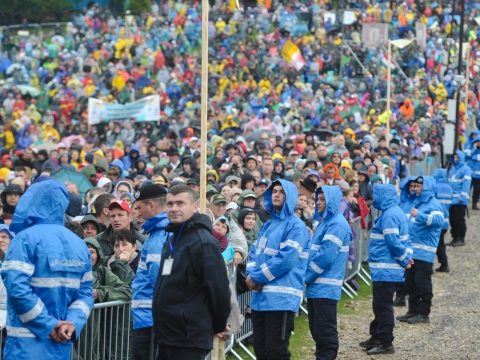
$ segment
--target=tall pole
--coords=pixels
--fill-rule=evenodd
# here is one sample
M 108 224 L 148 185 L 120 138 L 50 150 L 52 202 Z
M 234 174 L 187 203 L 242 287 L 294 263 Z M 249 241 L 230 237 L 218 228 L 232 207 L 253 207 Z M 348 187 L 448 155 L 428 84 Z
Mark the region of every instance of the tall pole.
M 462 75 L 463 60 L 462 55 L 463 50 L 464 28 L 465 4 L 465 0 L 460 0 L 461 14 L 460 28 L 459 35 L 459 49 L 458 60 L 457 75 Z M 461 90 L 463 88 L 459 85 L 457 88 L 456 108 L 455 131 L 455 135 L 454 140 L 455 138 L 454 151 L 456 151 L 459 147 L 459 139 L 460 117 Z
M 206 174 L 207 152 L 208 139 L 207 138 L 208 106 L 208 34 L 209 4 L 208 0 L 202 0 L 202 37 L 201 60 L 201 137 L 200 168 L 200 212 L 205 213 L 206 211 Z
M 387 64 L 387 115 L 387 119 L 386 124 L 387 132 L 386 136 L 387 144 L 388 146 L 390 139 L 390 129 L 391 97 L 391 59 L 392 55 L 391 44 L 390 40 L 388 40 Z
M 468 115 L 469 95 L 469 83 L 470 71 L 471 53 L 471 49 L 470 45 L 468 45 L 466 51 L 466 62 L 465 77 L 466 75 L 465 86 L 466 99 L 465 106 L 465 113 L 468 119 L 467 113 Z M 471 124 L 472 129 L 475 130 L 477 129 L 476 120 L 474 116 L 471 119 L 474 121 L 469 121 L 469 127 Z

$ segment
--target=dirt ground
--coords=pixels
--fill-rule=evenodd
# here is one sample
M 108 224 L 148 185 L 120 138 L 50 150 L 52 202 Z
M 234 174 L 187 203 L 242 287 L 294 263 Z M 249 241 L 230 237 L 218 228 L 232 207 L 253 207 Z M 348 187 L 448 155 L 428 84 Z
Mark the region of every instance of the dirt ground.
M 457 248 L 447 247 L 447 252 L 449 259 L 450 273 L 435 273 L 433 277 L 434 296 L 432 310 L 430 317 L 430 325 L 411 325 L 396 321 L 395 336 L 394 344 L 397 352 L 393 355 L 382 355 L 386 359 L 480 359 L 480 350 L 478 346 L 480 335 L 480 264 L 479 258 L 480 228 L 480 212 L 470 211 L 469 225 L 466 242 L 466 246 Z M 355 310 L 355 315 L 339 315 L 340 346 L 338 359 L 354 359 L 371 358 L 358 346 L 359 342 L 368 338 L 369 323 L 373 317 L 370 300 L 362 300 L 354 302 Z M 396 307 L 394 316 L 403 315 L 406 311 L 405 307 Z M 448 233 L 446 237 L 447 244 L 451 240 Z

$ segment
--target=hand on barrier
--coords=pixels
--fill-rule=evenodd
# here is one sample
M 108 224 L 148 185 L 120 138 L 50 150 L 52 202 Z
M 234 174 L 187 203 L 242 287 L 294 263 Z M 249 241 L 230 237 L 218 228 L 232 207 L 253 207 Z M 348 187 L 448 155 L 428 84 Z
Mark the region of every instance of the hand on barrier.
M 414 260 L 412 259 L 411 258 L 408 264 L 407 263 L 406 269 L 410 269 L 413 264 L 414 264 Z
M 227 323 L 225 330 L 223 332 L 216 334 L 216 336 L 223 339 L 224 338 L 228 336 L 230 331 L 230 327 Z
M 259 284 L 255 284 L 255 283 L 249 275 L 245 281 L 247 285 L 250 290 L 261 291 L 263 289 L 263 285 Z
M 348 266 L 348 270 L 352 270 L 353 268 L 353 263 L 350 261 L 348 261 L 348 265 L 346 266 Z
M 75 330 L 73 323 L 69 321 L 59 320 L 56 325 L 55 327 L 50 334 L 50 336 L 55 342 L 60 343 L 70 340 Z

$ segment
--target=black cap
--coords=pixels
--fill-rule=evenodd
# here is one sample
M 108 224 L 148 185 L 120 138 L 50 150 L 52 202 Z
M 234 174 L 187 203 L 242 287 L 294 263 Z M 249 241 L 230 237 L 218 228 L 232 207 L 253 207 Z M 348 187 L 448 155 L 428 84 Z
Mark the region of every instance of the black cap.
M 420 176 L 413 180 L 414 183 L 423 184 L 424 182 L 424 180 L 422 176 Z
M 262 178 L 258 183 L 257 186 L 264 185 L 268 187 L 269 185 L 270 187 L 271 182 L 267 179 L 266 178 Z
M 303 180 L 300 181 L 300 183 L 303 187 L 309 191 L 309 192 L 314 193 L 317 187 L 317 183 L 308 177 Z
M 160 185 L 151 183 L 148 183 L 143 185 L 139 191 L 135 192 L 134 197 L 135 197 L 135 201 L 151 199 L 156 198 L 167 195 L 167 191 L 166 188 Z
M 199 181 L 193 178 L 189 178 L 186 182 L 187 185 L 195 185 L 199 186 Z

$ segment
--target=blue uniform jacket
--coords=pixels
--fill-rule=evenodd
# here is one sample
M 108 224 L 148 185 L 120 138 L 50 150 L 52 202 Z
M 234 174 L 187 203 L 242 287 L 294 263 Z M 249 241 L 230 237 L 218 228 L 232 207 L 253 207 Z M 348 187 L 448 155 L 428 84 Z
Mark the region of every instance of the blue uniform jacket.
M 307 227 L 294 212 L 297 203 L 298 193 L 296 186 L 288 181 L 281 179 L 274 182 L 264 194 L 264 204 L 271 217 L 262 227 L 259 233 L 257 241 L 251 246 L 247 266 L 247 273 L 255 283 L 264 285 L 262 291 L 253 291 L 251 308 L 255 311 L 290 311 L 297 312 L 303 295 L 304 279 L 308 255 L 305 250 L 309 241 L 309 233 Z M 272 203 L 272 191 L 274 186 L 279 183 L 283 186 L 286 196 L 286 200 L 280 212 L 275 212 Z
M 409 183 L 417 178 L 416 176 L 410 176 L 403 180 L 400 186 L 400 203 L 399 205 L 402 210 L 407 216 L 408 218 L 410 217 L 410 213 L 413 207 L 414 207 L 414 203 L 416 199 L 416 194 L 413 194 L 409 193 Z
M 325 211 L 321 213 L 316 212 L 315 217 L 319 222 L 312 239 L 310 247 L 307 269 L 305 279 L 307 285 L 306 292 L 306 298 L 324 298 L 336 300 L 340 300 L 342 286 L 345 273 L 349 249 L 349 244 L 353 237 L 351 231 L 349 224 L 345 218 L 339 211 L 339 206 L 343 196 L 340 187 L 336 186 L 324 186 L 320 187 L 325 195 L 326 205 Z M 317 201 L 318 193 L 315 200 Z
M 444 219 L 442 207 L 435 197 L 435 181 L 432 177 L 424 176 L 423 190 L 419 197 L 415 200 L 415 207 L 417 210 L 417 217 L 411 217 L 409 232 L 410 237 L 414 251 L 413 255 L 413 259 L 420 260 L 433 263 L 438 245 L 441 230 L 444 225 Z
M 132 303 L 131 307 L 133 320 L 133 328 L 136 329 L 144 328 L 153 326 L 152 307 L 152 303 L 154 290 L 157 280 L 161 259 L 161 255 L 167 236 L 165 228 L 169 222 L 166 213 L 162 212 L 154 217 L 149 219 L 144 223 L 143 228 L 149 235 L 143 245 L 137 270 L 137 272 L 132 284 Z
M 7 290 L 7 331 L 8 335 L 4 352 L 5 359 L 70 359 L 72 341 L 60 344 L 53 341 L 49 336 L 59 320 L 71 321 L 75 327 L 75 333 L 78 337 L 87 320 L 93 306 L 92 283 L 93 277 L 89 252 L 84 241 L 63 226 L 64 215 L 70 200 L 65 187 L 57 181 L 49 180 L 32 185 L 21 198 L 17 206 L 10 228 L 16 234 L 11 243 L 1 270 L 1 275 Z
M 408 264 L 412 256 L 413 250 L 409 238 L 409 230 L 408 218 L 402 211 L 398 205 L 398 199 L 394 185 L 373 184 L 373 206 L 377 209 L 381 211 L 380 216 L 376 219 L 371 232 L 369 242 L 369 265 L 371 272 L 372 280 L 376 282 L 404 282 L 404 269 Z
M 480 137 L 477 136 L 473 141 L 470 148 L 465 150 L 465 156 L 466 154 L 468 160 L 467 164 L 470 168 L 472 172 L 471 174 L 472 178 L 479 179 L 480 179 L 480 149 L 477 149 L 476 146 L 477 143 L 480 142 Z
M 444 224 L 441 230 L 448 230 L 449 224 L 449 210 L 452 203 L 453 195 L 453 191 L 451 187 L 447 182 L 447 173 L 445 169 L 440 168 L 435 170 L 433 176 L 436 181 L 436 191 L 435 196 L 438 201 L 442 207 L 444 218 Z
M 452 205 L 468 205 L 470 188 L 471 184 L 471 176 L 472 172 L 465 162 L 465 154 L 458 149 L 456 153 L 460 159 L 455 162 L 448 172 L 448 181 L 453 190 L 453 194 Z

